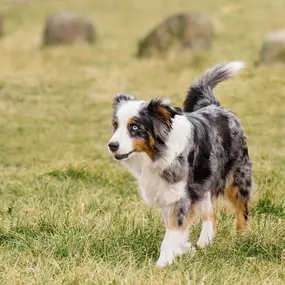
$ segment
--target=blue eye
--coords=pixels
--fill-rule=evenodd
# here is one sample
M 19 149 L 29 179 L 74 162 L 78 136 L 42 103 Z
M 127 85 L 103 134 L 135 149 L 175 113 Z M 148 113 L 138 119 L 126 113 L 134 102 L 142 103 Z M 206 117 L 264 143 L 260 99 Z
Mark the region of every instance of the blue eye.
M 138 126 L 134 124 L 132 126 L 132 130 L 137 131 L 138 130 Z

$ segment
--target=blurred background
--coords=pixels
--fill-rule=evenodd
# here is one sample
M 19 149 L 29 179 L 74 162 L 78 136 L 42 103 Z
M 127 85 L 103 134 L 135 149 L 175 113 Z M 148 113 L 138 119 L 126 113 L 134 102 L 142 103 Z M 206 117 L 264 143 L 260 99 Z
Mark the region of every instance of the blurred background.
M 283 13 L 284 1 L 253 0 L 249 1 L 210 0 L 196 1 L 124 1 L 124 3 L 113 1 L 16 0 L 1 1 L 3 33 L 0 42 L 1 67 L 0 72 L 1 87 L 2 133 L 5 137 L 2 154 L 4 163 L 36 164 L 64 159 L 88 159 L 93 151 L 93 147 L 98 148 L 101 156 L 110 132 L 111 101 L 116 92 L 129 92 L 146 99 L 156 96 L 170 97 L 175 104 L 180 105 L 189 84 L 203 70 L 217 63 L 229 60 L 244 60 L 249 68 L 241 77 L 233 82 L 223 85 L 223 92 L 215 92 L 223 104 L 237 112 L 252 135 L 249 137 L 259 141 L 254 147 L 260 147 L 260 137 L 270 144 L 271 159 L 275 149 L 280 148 L 276 139 L 272 139 L 272 132 L 278 137 L 284 122 L 283 100 L 284 96 L 284 67 L 255 67 L 260 59 L 260 51 L 267 34 L 285 29 Z M 190 48 L 175 53 L 171 49 L 167 55 L 142 58 L 136 57 L 139 43 L 159 24 L 172 15 L 179 13 L 187 13 L 192 11 L 201 13 L 212 22 L 213 34 L 209 48 L 194 51 Z M 44 32 L 48 16 L 57 12 L 63 12 L 62 19 L 70 12 L 83 17 L 93 25 L 94 33 L 94 42 L 90 43 L 79 40 L 73 44 L 45 46 Z M 264 122 L 267 126 L 269 117 L 272 123 L 267 131 L 264 131 Z M 267 151 L 262 155 L 269 155 Z
M 220 284 L 227 273 L 232 285 L 267 280 L 280 285 L 285 277 L 281 269 L 284 262 L 284 235 L 285 111 L 285 0 L 279 0 L 123 0 L 1 0 L 0 5 L 0 139 L 0 212 L 1 216 L 0 235 L 0 261 L 3 284 L 88 284 L 99 280 L 105 285 L 111 280 L 131 285 L 134 280 L 156 284 L 168 284 L 189 278 L 195 282 L 207 280 L 209 284 Z M 180 263 L 179 272 L 173 275 L 171 270 L 155 275 L 149 267 L 155 260 L 163 230 L 158 213 L 147 208 L 138 196 L 135 182 L 122 168 L 109 157 L 106 146 L 111 134 L 112 99 L 117 92 L 126 92 L 146 100 L 157 96 L 169 98 L 177 106 L 181 106 L 189 84 L 206 69 L 218 63 L 231 60 L 246 61 L 247 68 L 241 75 L 220 85 L 214 92 L 220 102 L 239 116 L 247 134 L 257 188 L 249 237 L 237 242 L 232 231 L 233 217 L 223 212 L 217 217 L 221 224 L 220 244 L 206 255 L 202 253 L 195 259 L 186 259 Z M 247 266 L 243 277 L 235 269 Z M 221 269 L 220 258 L 225 258 L 227 265 Z M 229 236 L 228 240 L 223 242 L 222 236 Z M 196 226 L 193 237 L 199 230 Z M 188 270 L 190 265 L 197 269 Z

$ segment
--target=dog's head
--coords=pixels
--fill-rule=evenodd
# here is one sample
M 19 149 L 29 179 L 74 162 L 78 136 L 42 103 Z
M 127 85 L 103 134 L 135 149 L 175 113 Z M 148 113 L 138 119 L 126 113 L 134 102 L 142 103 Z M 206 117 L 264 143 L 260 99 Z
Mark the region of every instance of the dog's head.
M 172 118 L 181 111 L 171 106 L 168 101 L 161 99 L 154 99 L 149 102 L 136 100 L 136 98 L 132 96 L 123 94 L 119 94 L 114 97 L 113 108 L 114 112 L 112 121 L 114 130 L 113 134 L 108 144 L 109 149 L 116 160 L 126 160 L 137 153 L 142 152 L 146 153 L 152 161 L 158 158 L 162 153 L 165 147 L 165 143 L 172 128 Z

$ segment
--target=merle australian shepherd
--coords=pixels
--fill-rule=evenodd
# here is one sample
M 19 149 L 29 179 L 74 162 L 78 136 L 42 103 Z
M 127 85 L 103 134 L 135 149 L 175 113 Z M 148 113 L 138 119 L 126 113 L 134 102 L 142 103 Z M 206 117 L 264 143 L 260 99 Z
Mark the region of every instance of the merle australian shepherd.
M 125 94 L 118 94 L 114 99 L 113 106 L 114 110 L 113 121 L 114 132 L 108 144 L 109 149 L 115 159 L 119 161 L 137 178 L 141 195 L 144 201 L 150 205 L 156 204 L 160 209 L 165 222 L 166 233 L 162 243 L 157 266 L 162 267 L 172 263 L 175 257 L 195 249 L 188 240 L 189 229 L 196 213 L 200 214 L 202 221 L 202 229 L 197 244 L 197 248 L 202 248 L 210 244 L 213 240 L 216 229 L 212 202 L 214 198 L 222 195 L 228 199 L 236 212 L 237 226 L 237 231 L 243 231 L 248 217 L 249 204 L 252 194 L 252 185 L 251 164 L 245 135 L 239 120 L 231 111 L 224 109 L 213 95 L 213 88 L 220 82 L 231 77 L 245 66 L 242 62 L 229 62 L 217 66 L 207 71 L 190 86 L 182 109 L 171 106 L 167 100 L 157 98 L 147 102 Z

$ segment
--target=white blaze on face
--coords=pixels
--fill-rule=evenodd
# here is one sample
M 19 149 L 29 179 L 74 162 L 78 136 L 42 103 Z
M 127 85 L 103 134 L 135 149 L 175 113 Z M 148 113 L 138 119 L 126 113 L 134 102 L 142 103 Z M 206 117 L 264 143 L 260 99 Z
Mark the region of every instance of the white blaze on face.
M 138 113 L 144 101 L 128 101 L 123 103 L 122 104 L 117 111 L 116 115 L 118 123 L 118 127 L 116 131 L 114 133 L 109 142 L 118 142 L 119 144 L 119 148 L 117 152 L 115 153 L 121 155 L 130 153 L 133 149 L 132 140 L 129 133 L 128 128 L 128 121 L 132 118 L 138 115 Z

